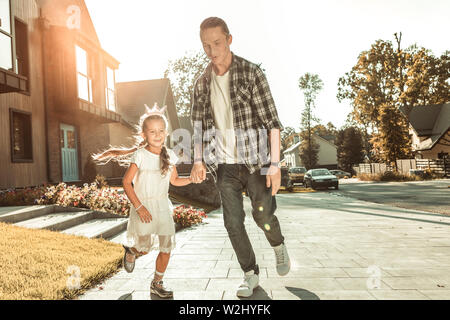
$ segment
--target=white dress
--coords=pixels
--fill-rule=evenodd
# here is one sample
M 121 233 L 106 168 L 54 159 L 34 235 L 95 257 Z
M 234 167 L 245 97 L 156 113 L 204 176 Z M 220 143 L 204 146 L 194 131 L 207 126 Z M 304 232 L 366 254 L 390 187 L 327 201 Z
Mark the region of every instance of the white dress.
M 175 247 L 175 225 L 172 215 L 174 207 L 168 197 L 170 178 L 173 168 L 172 166 L 164 177 L 161 175 L 160 164 L 160 156 L 153 153 L 144 148 L 140 148 L 131 156 L 131 163 L 135 163 L 138 167 L 138 171 L 133 181 L 135 193 L 140 201 L 147 209 L 150 213 L 153 220 L 149 223 L 142 222 L 134 207 L 131 206 L 129 219 L 127 229 L 126 245 L 134 248 L 142 252 L 148 252 L 152 250 L 158 249 L 162 252 L 170 253 Z M 174 165 L 179 159 L 171 149 L 167 149 L 170 163 Z

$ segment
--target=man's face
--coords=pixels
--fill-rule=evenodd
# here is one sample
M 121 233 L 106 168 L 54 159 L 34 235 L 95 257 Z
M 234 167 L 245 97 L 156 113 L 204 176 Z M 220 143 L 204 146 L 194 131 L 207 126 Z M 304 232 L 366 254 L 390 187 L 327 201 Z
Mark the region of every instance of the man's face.
M 202 31 L 200 35 L 204 50 L 206 54 L 213 64 L 217 65 L 224 63 L 227 57 L 231 54 L 230 47 L 232 40 L 232 36 L 230 35 L 227 36 L 222 30 L 220 26 L 219 27 L 209 28 Z

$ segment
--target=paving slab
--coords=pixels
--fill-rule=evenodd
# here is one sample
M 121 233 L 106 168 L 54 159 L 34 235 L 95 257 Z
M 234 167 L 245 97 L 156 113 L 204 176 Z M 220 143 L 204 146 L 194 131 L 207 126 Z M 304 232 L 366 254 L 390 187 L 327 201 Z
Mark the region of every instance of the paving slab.
M 255 255 L 260 269 L 260 285 L 248 300 L 288 299 L 317 300 L 332 300 L 353 299 L 357 300 L 390 299 L 450 299 L 450 279 L 448 272 L 450 265 L 450 239 L 449 235 L 450 217 L 439 214 L 370 203 L 343 196 L 334 190 L 329 192 L 286 194 L 277 195 L 277 214 L 291 259 L 291 272 L 282 278 L 276 273 L 274 253 L 266 239 L 263 231 L 257 227 L 252 218 L 249 198 L 244 198 L 244 207 L 247 213 L 245 227 L 254 246 Z M 222 214 L 220 209 L 209 214 L 205 222 L 197 226 L 179 231 L 176 235 L 177 247 L 172 254 L 165 276 L 165 284 L 175 290 L 174 299 L 237 300 L 236 290 L 242 280 L 243 275 L 223 224 Z M 103 297 L 120 298 L 120 294 L 107 294 L 111 291 L 129 292 L 132 299 L 151 299 L 147 288 L 153 275 L 157 252 L 153 252 L 137 260 L 135 272 L 129 274 L 122 271 L 105 281 L 101 293 L 95 288 L 85 294 L 83 298 L 91 296 L 96 299 Z

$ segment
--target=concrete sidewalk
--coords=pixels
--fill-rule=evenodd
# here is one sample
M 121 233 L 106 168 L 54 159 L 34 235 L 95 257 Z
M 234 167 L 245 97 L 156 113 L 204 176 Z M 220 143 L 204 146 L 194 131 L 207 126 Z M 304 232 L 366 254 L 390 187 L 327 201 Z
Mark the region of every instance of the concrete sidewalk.
M 290 273 L 284 277 L 278 277 L 275 267 L 275 256 L 262 231 L 256 225 L 250 215 L 246 217 L 246 227 L 254 247 L 260 269 L 260 284 L 251 299 L 450 299 L 450 217 L 431 213 L 404 209 L 366 202 L 341 196 L 338 192 L 315 192 L 317 193 L 277 194 L 277 212 L 290 256 L 292 265 Z M 176 233 L 177 247 L 173 252 L 165 277 L 165 284 L 174 290 L 174 299 L 236 300 L 235 291 L 243 276 L 223 224 L 221 210 L 209 214 L 206 223 Z M 155 295 L 150 296 L 149 287 L 154 271 L 155 252 L 137 260 L 135 271 L 131 275 L 122 270 L 78 299 L 157 299 Z M 247 197 L 245 202 L 246 212 L 250 214 L 250 204 Z

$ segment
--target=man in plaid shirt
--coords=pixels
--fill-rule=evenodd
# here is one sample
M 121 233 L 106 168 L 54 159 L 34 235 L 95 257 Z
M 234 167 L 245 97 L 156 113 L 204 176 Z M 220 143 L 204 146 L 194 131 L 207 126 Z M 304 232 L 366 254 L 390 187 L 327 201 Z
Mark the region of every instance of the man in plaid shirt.
M 203 21 L 200 27 L 200 36 L 204 50 L 211 62 L 195 83 L 191 116 L 194 129 L 194 163 L 191 173 L 191 177 L 195 183 L 201 183 L 206 177 L 206 167 L 214 177 L 222 202 L 224 223 L 236 255 L 244 274 L 244 280 L 237 290 L 237 296 L 250 297 L 259 282 L 259 270 L 253 249 L 244 226 L 245 213 L 243 207 L 242 191 L 246 189 L 251 200 L 253 217 L 258 226 L 263 230 L 267 239 L 275 251 L 277 272 L 281 275 L 286 275 L 290 268 L 290 262 L 278 219 L 274 214 L 276 207 L 275 195 L 280 187 L 281 173 L 279 166 L 280 154 L 280 129 L 282 129 L 266 77 L 257 65 L 233 54 L 230 49 L 232 38 L 225 22 L 215 16 Z

